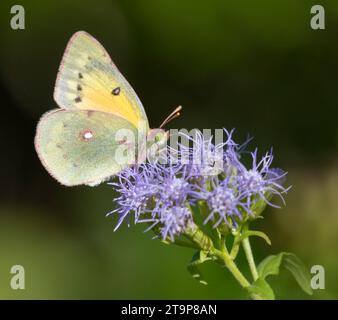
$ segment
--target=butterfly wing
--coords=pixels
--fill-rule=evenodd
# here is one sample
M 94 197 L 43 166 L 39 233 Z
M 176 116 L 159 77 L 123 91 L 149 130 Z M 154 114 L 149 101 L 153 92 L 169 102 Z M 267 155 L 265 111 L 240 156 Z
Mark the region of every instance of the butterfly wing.
M 97 40 L 84 31 L 79 31 L 72 36 L 66 48 L 59 70 L 56 82 L 54 94 L 54 98 L 60 107 L 66 109 L 73 109 L 94 110 L 106 112 L 114 114 L 126 119 L 136 127 L 142 125 L 148 129 L 148 121 L 143 107 L 138 97 L 132 88 L 113 63 L 107 52 Z
M 125 119 L 116 115 L 108 113 L 96 111 L 75 110 L 66 110 L 58 109 L 49 112 L 43 115 L 37 127 L 37 131 L 35 139 L 35 146 L 40 159 L 48 172 L 62 184 L 69 186 L 84 184 L 91 185 L 97 185 L 129 165 L 135 161 L 135 156 L 137 148 L 136 139 L 138 131 L 134 125 Z

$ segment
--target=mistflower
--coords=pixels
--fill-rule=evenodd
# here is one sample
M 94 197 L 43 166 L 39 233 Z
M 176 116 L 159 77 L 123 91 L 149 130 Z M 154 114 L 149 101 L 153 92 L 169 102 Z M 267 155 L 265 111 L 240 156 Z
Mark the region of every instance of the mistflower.
M 195 176 L 209 177 L 213 176 L 217 176 L 224 171 L 224 148 L 225 144 L 221 143 L 221 144 L 215 146 L 212 142 L 212 137 L 206 140 L 200 132 L 197 132 L 195 139 L 193 141 L 193 149 L 191 150 L 192 160 L 192 169 Z
M 283 199 L 283 195 L 287 190 L 281 185 L 281 179 L 285 177 L 286 173 L 270 168 L 273 158 L 271 153 L 266 154 L 259 162 L 257 158 L 257 150 L 252 153 L 252 168 L 247 169 L 241 161 L 241 154 L 245 152 L 244 148 L 249 140 L 245 144 L 239 145 L 232 139 L 233 131 L 224 130 L 226 137 L 225 141 L 216 145 L 212 142 L 213 137 L 204 138 L 202 132 L 197 131 L 193 138 L 181 132 L 180 135 L 193 144 L 179 143 L 176 151 L 168 146 L 169 160 L 167 164 L 156 162 L 136 165 L 119 173 L 117 182 L 112 183 L 119 195 L 115 200 L 117 207 L 113 212 L 120 214 L 116 230 L 124 220 L 130 216 L 134 217 L 134 223 L 148 223 L 149 227 L 145 230 L 152 230 L 164 239 L 169 238 L 174 241 L 175 236 L 183 233 L 196 223 L 191 207 L 199 207 L 201 203 L 205 203 L 209 210 L 204 216 L 203 224 L 210 224 L 215 229 L 223 222 L 235 229 L 247 213 L 254 217 L 251 207 L 262 199 L 269 205 L 276 206 L 270 202 L 271 196 L 276 194 Z
M 108 214 L 119 213 L 119 219 L 115 229 L 116 230 L 124 220 L 130 216 L 134 216 L 134 222 L 139 223 L 143 222 L 150 224 L 149 230 L 156 226 L 165 231 L 161 232 L 164 238 L 169 235 L 172 240 L 174 235 L 179 233 L 184 229 L 184 225 L 189 222 L 182 213 L 191 212 L 185 206 L 192 205 L 198 197 L 199 192 L 194 185 L 189 182 L 189 175 L 186 167 L 181 165 L 169 166 L 165 166 L 158 163 L 153 163 L 149 164 L 143 164 L 126 169 L 118 174 L 118 182 L 109 183 L 114 186 L 119 195 L 114 200 L 118 207 Z M 175 218 L 176 212 L 180 218 Z
M 146 164 L 125 169 L 117 175 L 118 182 L 108 183 L 114 187 L 119 196 L 114 199 L 117 206 L 117 208 L 109 213 L 107 214 L 109 215 L 115 212 L 119 214 L 119 219 L 115 229 L 115 231 L 129 214 L 134 214 L 135 222 L 139 220 L 141 213 L 145 212 L 151 198 L 158 193 L 158 186 L 157 182 Z
M 265 278 L 267 270 L 257 270 L 250 243 L 249 237 L 258 236 L 270 243 L 268 236 L 261 231 L 249 229 L 250 222 L 260 216 L 267 205 L 279 207 L 270 201 L 275 194 L 284 201 L 283 195 L 290 189 L 282 187 L 286 173 L 279 169 L 271 168 L 273 156 L 271 151 L 258 160 L 257 150 L 251 153 L 245 150 L 248 141 L 240 146 L 232 138 L 233 131 L 225 131 L 227 138 L 224 142 L 214 144 L 212 137 L 205 138 L 201 132 L 197 131 L 194 137 L 182 134 L 192 145 L 179 142 L 177 151 L 167 147 L 168 163 L 157 160 L 150 163 L 138 164 L 119 173 L 115 182 L 111 183 L 118 195 L 115 199 L 116 209 L 111 212 L 119 215 L 115 230 L 126 220 L 133 218 L 134 222 L 147 224 L 146 231 L 151 230 L 156 235 L 152 238 L 160 239 L 164 242 L 197 249 L 188 266 L 190 274 L 201 283 L 207 284 L 199 271 L 199 265 L 205 261 L 215 261 L 225 266 L 253 299 L 274 299 L 274 294 Z M 269 268 L 278 268 L 284 258 L 286 264 L 292 263 L 292 270 L 298 267 L 297 274 L 307 269 L 300 265 L 299 259 L 290 253 L 283 252 L 278 255 L 267 257 L 262 263 Z M 253 280 L 251 284 L 235 263 L 240 248 L 243 248 Z M 242 157 L 246 152 L 252 155 L 252 164 L 248 169 L 243 163 Z M 300 285 L 310 294 L 309 278 Z
M 178 177 L 171 177 L 169 178 L 168 178 L 163 181 L 163 185 L 161 185 L 161 187 L 163 191 L 162 195 L 162 199 L 164 204 L 164 206 L 170 206 L 174 204 L 179 204 L 183 202 L 185 200 L 191 186 L 190 187 L 189 183 L 182 178 Z
M 242 217 L 240 210 L 248 210 L 245 203 L 242 202 L 244 195 L 240 193 L 236 187 L 231 183 L 229 178 L 227 178 L 218 185 L 212 191 L 208 193 L 206 199 L 208 206 L 210 209 L 210 214 L 203 223 L 207 223 L 210 219 L 214 222 L 213 227 L 216 228 L 223 220 L 229 227 L 237 226 L 236 217 L 240 220 Z
M 158 164 L 153 164 L 152 169 L 156 178 L 158 185 L 159 190 L 157 199 L 160 207 L 165 208 L 177 205 L 183 205 L 184 203 L 191 204 L 194 202 L 195 197 L 198 197 L 198 192 L 194 184 L 190 183 L 189 179 L 191 177 L 188 170 L 186 166 L 180 164 L 173 166 L 165 166 Z
M 233 130 L 229 132 L 225 129 L 226 136 L 226 141 L 219 143 L 216 145 L 212 142 L 214 137 L 205 137 L 201 131 L 195 131 L 194 135 L 190 136 L 185 133 L 179 133 L 180 140 L 185 140 L 185 143 L 178 143 L 178 150 L 173 150 L 171 147 L 170 151 L 179 162 L 186 165 L 189 171 L 191 176 L 200 177 L 205 181 L 205 179 L 211 179 L 218 178 L 218 175 L 228 172 L 232 169 L 233 158 L 237 157 L 236 153 L 238 146 L 232 139 Z
M 236 179 L 239 190 L 246 195 L 248 206 L 262 199 L 269 205 L 278 208 L 280 207 L 267 200 L 273 195 L 277 195 L 285 205 L 283 194 L 287 193 L 288 189 L 283 187 L 282 183 L 287 173 L 279 169 L 270 168 L 274 156 L 270 153 L 266 153 L 260 161 L 257 161 L 257 149 L 251 153 L 252 161 L 252 166 L 249 170 L 241 163 L 237 160 L 238 175 L 237 173 Z
M 165 208 L 161 213 L 159 221 L 162 225 L 160 231 L 164 240 L 168 235 L 174 243 L 174 236 L 179 235 L 184 232 L 186 228 L 195 226 L 193 223 L 191 211 L 186 207 L 173 206 L 169 208 Z

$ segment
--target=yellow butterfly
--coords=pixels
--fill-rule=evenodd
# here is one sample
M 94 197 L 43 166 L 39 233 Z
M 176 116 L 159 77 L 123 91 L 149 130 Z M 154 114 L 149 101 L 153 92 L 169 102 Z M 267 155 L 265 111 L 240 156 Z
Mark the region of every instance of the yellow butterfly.
M 42 163 L 50 174 L 61 183 L 67 186 L 82 185 L 97 185 L 136 161 L 144 161 L 145 155 L 142 145 L 147 147 L 155 143 L 160 146 L 165 144 L 168 136 L 162 129 L 150 129 L 146 114 L 140 101 L 133 89 L 114 64 L 103 46 L 94 38 L 84 31 L 79 31 L 72 36 L 66 48 L 57 77 L 54 94 L 54 98 L 60 108 L 45 113 L 41 118 L 38 124 L 35 139 L 35 148 Z M 132 157 L 127 161 L 119 161 L 115 156 L 120 147 L 132 152 Z M 181 107 L 177 107 L 167 118 L 160 127 L 180 114 Z M 121 133 L 127 131 L 139 139 L 129 142 Z

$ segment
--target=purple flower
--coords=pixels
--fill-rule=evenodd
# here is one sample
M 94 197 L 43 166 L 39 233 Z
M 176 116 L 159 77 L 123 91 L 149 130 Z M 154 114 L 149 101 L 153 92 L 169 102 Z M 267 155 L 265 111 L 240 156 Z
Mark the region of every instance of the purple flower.
M 159 225 L 160 232 L 163 239 L 169 238 L 174 242 L 174 236 L 182 233 L 188 226 L 193 226 L 193 222 L 191 212 L 188 206 L 193 204 L 199 196 L 199 192 L 194 184 L 189 181 L 190 177 L 187 167 L 183 165 L 165 166 L 158 164 L 154 164 L 150 167 L 156 176 L 158 191 L 154 197 L 155 205 L 152 211 L 154 223 L 147 230 Z
M 194 198 L 190 198 L 192 196 L 196 197 L 198 193 L 196 186 L 189 181 L 190 177 L 190 172 L 188 171 L 186 166 L 178 164 L 179 165 L 173 165 L 165 166 L 158 164 L 153 164 L 151 168 L 156 176 L 156 180 L 158 184 L 159 191 L 157 195 L 157 199 L 160 207 L 164 208 L 176 205 L 191 204 L 194 202 Z
M 118 182 L 108 183 L 113 186 L 119 195 L 120 196 L 114 199 L 118 208 L 107 214 L 109 215 L 115 212 L 119 214 L 119 219 L 114 231 L 118 228 L 126 217 L 130 214 L 134 214 L 135 222 L 139 219 L 139 217 L 146 209 L 150 199 L 158 193 L 158 186 L 157 182 L 146 164 L 125 169 L 117 175 Z
M 225 130 L 226 140 L 215 145 L 212 137 L 205 138 L 201 132 L 197 131 L 194 137 L 181 133 L 187 143 L 179 143 L 176 151 L 168 146 L 169 162 L 164 164 L 159 161 L 135 166 L 124 170 L 117 175 L 117 181 L 112 183 L 119 195 L 114 199 L 117 207 L 112 213 L 116 213 L 120 216 L 115 231 L 124 220 L 130 217 L 134 217 L 134 223 L 149 223 L 147 230 L 153 229 L 156 234 L 164 239 L 170 238 L 173 242 L 176 235 L 182 234 L 189 228 L 195 227 L 190 206 L 194 206 L 198 201 L 204 201 L 209 209 L 204 224 L 211 223 L 215 229 L 223 222 L 232 227 L 236 227 L 246 214 L 252 214 L 256 210 L 252 206 L 262 200 L 270 206 L 278 207 L 270 202 L 271 196 L 278 195 L 284 203 L 283 195 L 289 190 L 281 186 L 286 174 L 282 170 L 270 168 L 273 158 L 272 153 L 265 154 L 261 160 L 257 161 L 257 150 L 251 153 L 252 165 L 249 170 L 241 163 L 241 156 L 245 151 L 249 138 L 243 145 L 238 145 L 232 138 L 234 130 L 229 132 Z
M 133 215 L 135 223 L 147 222 L 151 224 L 148 230 L 159 224 L 163 238 L 177 234 L 183 230 L 185 225 L 188 221 L 187 217 L 191 217 L 191 213 L 187 206 L 193 204 L 198 197 L 199 192 L 194 184 L 189 182 L 190 177 L 188 172 L 186 166 L 179 165 L 165 166 L 158 163 L 153 163 L 149 164 L 143 164 L 125 170 L 119 173 L 117 182 L 111 183 L 120 195 L 114 199 L 118 208 L 108 214 L 119 213 L 119 218 L 115 231 L 128 216 Z
M 179 235 L 184 232 L 186 228 L 190 226 L 194 227 L 191 211 L 186 207 L 173 206 L 175 207 L 165 208 L 162 212 L 159 221 L 163 226 L 161 228 L 161 234 L 164 240 L 169 236 L 173 242 L 174 240 L 174 236 Z
M 213 137 L 205 137 L 202 132 L 197 130 L 193 136 L 180 132 L 179 136 L 184 143 L 179 143 L 177 150 L 171 148 L 170 152 L 177 161 L 187 166 L 191 176 L 203 178 L 203 180 L 217 178 L 221 174 L 225 174 L 232 169 L 231 164 L 232 166 L 233 158 L 237 158 L 237 150 L 239 147 L 232 139 L 233 130 L 229 132 L 224 129 L 223 132 L 225 132 L 227 137 L 225 142 L 221 142 L 215 145 L 213 142 Z
M 248 206 L 262 199 L 271 206 L 278 208 L 281 208 L 268 200 L 268 195 L 278 195 L 285 205 L 285 202 L 283 196 L 289 189 L 282 186 L 287 173 L 279 169 L 270 168 L 273 158 L 272 153 L 266 153 L 258 163 L 257 159 L 257 149 L 251 154 L 252 160 L 252 168 L 248 170 L 243 164 L 238 161 L 237 163 L 238 173 L 236 177 L 237 186 L 242 193 L 246 195 Z
M 235 219 L 236 217 L 241 221 L 242 217 L 241 211 L 248 211 L 248 209 L 243 201 L 244 195 L 240 193 L 236 187 L 230 182 L 230 178 L 229 177 L 224 180 L 211 191 L 207 193 L 206 197 L 206 201 L 210 209 L 210 213 L 204 222 L 206 224 L 210 220 L 214 221 L 213 227 L 216 228 L 223 220 L 227 225 L 232 226 L 230 223 L 231 221 L 236 227 L 237 223 Z

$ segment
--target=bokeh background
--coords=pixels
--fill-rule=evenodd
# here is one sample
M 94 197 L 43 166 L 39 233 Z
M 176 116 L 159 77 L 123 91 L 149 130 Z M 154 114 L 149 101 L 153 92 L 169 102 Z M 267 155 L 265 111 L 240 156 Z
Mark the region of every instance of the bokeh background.
M 188 298 L 210 299 L 247 298 L 225 269 L 208 263 L 202 268 L 210 285 L 204 287 L 191 278 L 185 268 L 193 253 L 188 249 L 164 245 L 152 238 L 152 233 L 143 233 L 144 226 L 121 227 L 117 232 L 113 232 L 115 220 L 104 215 L 114 208 L 113 191 L 110 186 L 65 188 L 48 175 L 38 160 L 33 145 L 36 124 L 42 113 L 57 106 L 52 97 L 56 74 L 67 41 L 74 32 L 85 29 L 104 45 L 119 68 L 133 86 L 143 102 L 152 126 L 157 126 L 175 105 L 182 104 L 184 108 L 183 116 L 168 126 L 172 128 L 236 128 L 236 139 L 242 142 L 247 134 L 255 136 L 250 148 L 259 147 L 262 153 L 273 145 L 276 165 L 289 171 L 288 182 L 293 187 L 286 199 L 287 207 L 281 210 L 268 210 L 264 220 L 257 221 L 255 228 L 265 231 L 273 240 L 270 248 L 261 239 L 252 239 L 257 262 L 267 255 L 284 250 L 294 252 L 310 267 L 317 264 L 324 266 L 326 271 L 326 290 L 316 290 L 312 297 L 305 296 L 286 270 L 277 278 L 270 278 L 277 297 L 283 299 L 338 299 L 338 200 L 338 41 L 338 1 L 285 0 L 213 0 L 207 1 L 185 0 L 68 1 L 0 0 L 0 75 L 1 133 L 0 256 L 0 298 L 74 299 L 87 298 L 139 299 Z M 10 267 L 15 264 L 24 265 L 26 272 L 26 290 L 10 290 Z M 26 30 L 11 30 L 10 25 L 10 7 L 15 4 L 22 4 L 26 11 Z M 322 4 L 326 11 L 326 30 L 310 29 L 310 7 L 315 4 Z M 246 274 L 244 259 L 240 255 L 240 264 Z

